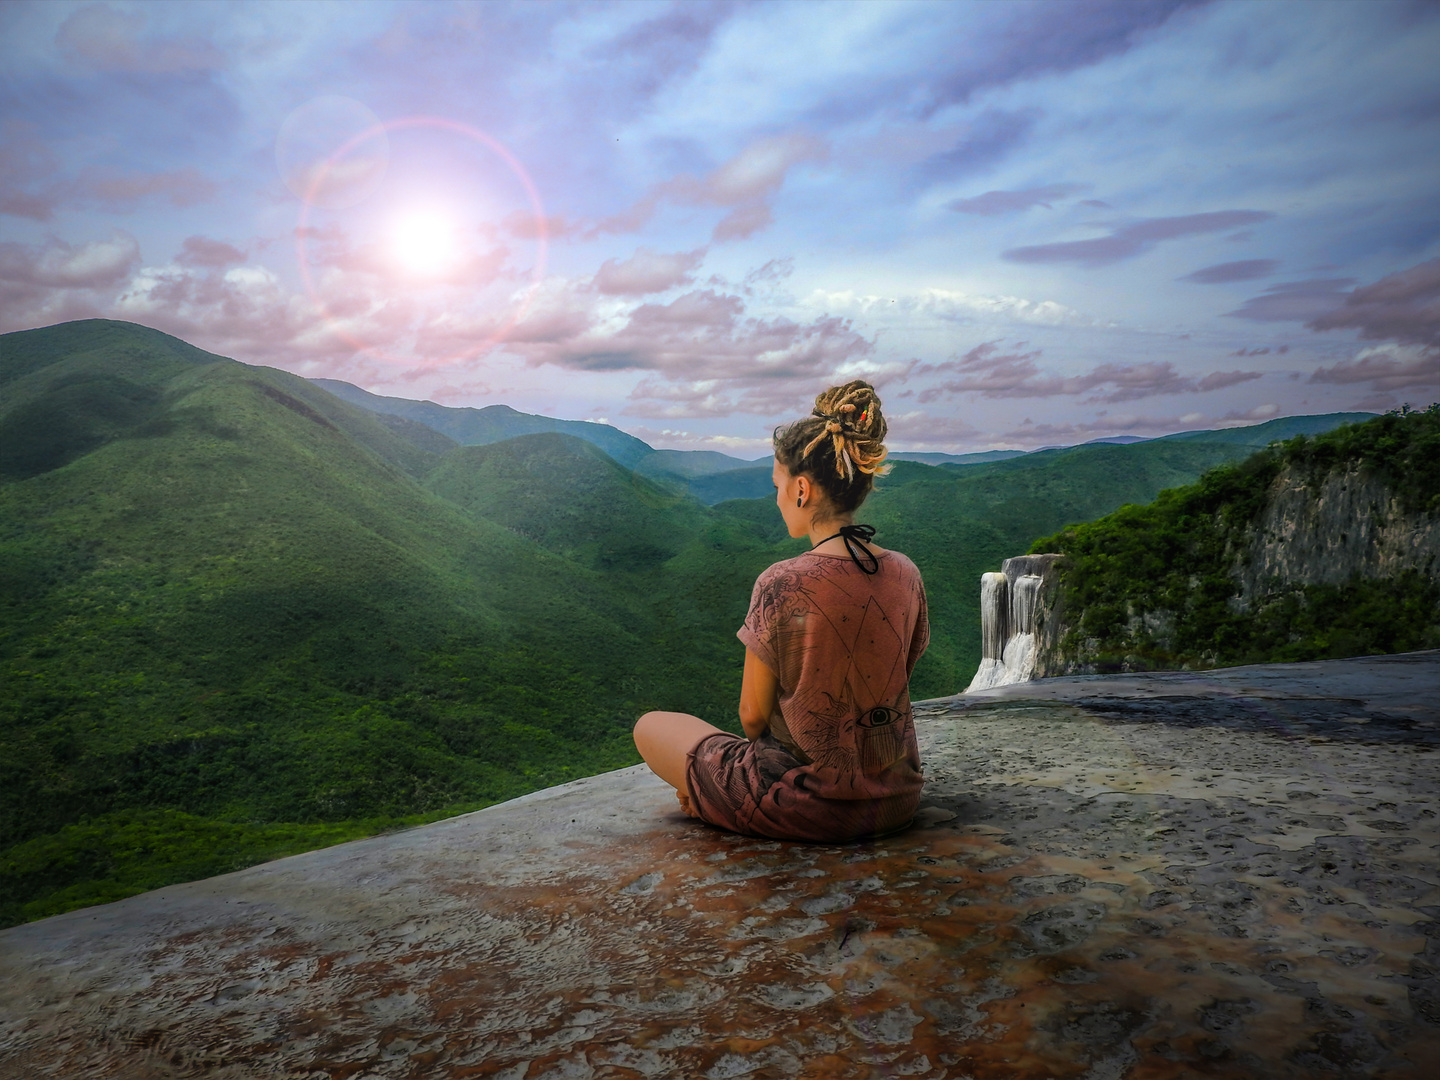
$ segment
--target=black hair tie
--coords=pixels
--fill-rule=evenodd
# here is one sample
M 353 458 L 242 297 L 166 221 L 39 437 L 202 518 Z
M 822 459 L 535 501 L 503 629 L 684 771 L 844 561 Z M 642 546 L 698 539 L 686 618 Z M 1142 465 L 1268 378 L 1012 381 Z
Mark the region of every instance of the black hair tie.
M 822 544 L 837 537 L 841 537 L 851 558 L 860 570 L 868 575 L 875 575 L 879 570 L 878 556 L 866 546 L 866 542 L 873 540 L 876 530 L 873 525 L 863 524 L 849 524 L 841 527 L 840 531 L 820 542 Z M 863 552 L 866 561 L 862 561 L 859 552 Z

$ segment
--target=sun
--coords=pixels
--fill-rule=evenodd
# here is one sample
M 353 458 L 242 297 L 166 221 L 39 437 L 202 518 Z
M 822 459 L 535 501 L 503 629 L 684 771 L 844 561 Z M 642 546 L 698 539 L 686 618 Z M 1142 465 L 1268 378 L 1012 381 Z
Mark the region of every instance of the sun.
M 396 218 L 390 230 L 390 245 L 393 256 L 402 270 L 410 276 L 428 277 L 443 276 L 455 268 L 459 262 L 462 254 L 459 239 L 459 230 L 454 220 L 442 211 L 431 207 L 407 211 Z

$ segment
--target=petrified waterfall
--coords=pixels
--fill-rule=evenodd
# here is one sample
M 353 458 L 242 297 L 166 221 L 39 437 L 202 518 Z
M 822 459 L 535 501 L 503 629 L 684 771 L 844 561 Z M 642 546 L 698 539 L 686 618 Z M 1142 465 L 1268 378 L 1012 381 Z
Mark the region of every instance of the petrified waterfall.
M 1043 554 L 1013 557 L 1004 561 L 1000 572 L 984 573 L 981 578 L 981 610 L 983 657 L 979 668 L 966 693 L 1030 680 L 1034 673 L 1040 616 L 1043 606 L 1042 588 L 1059 554 Z

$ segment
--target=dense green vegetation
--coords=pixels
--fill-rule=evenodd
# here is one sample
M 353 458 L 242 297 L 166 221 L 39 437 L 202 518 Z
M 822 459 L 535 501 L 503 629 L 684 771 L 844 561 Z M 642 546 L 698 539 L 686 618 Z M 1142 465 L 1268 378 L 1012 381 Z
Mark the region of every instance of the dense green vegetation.
M 1297 661 L 1440 647 L 1440 583 L 1414 570 L 1386 580 L 1357 579 L 1341 585 L 1285 585 L 1243 607 L 1235 605 L 1235 569 L 1248 531 L 1264 506 L 1273 482 L 1286 468 L 1313 486 L 1336 468 L 1358 467 L 1379 477 L 1397 497 L 1403 513 L 1440 514 L 1440 405 L 1421 412 L 1405 410 L 1310 437 L 1300 436 L 1204 474 L 1195 484 L 1164 491 L 1150 505 L 1128 505 L 1102 518 L 1035 541 L 1032 552 L 1059 551 L 1068 556 L 1060 565 L 1062 603 L 1072 626 L 1062 647 L 1067 656 L 1084 658 L 1104 670 Z
M 734 637 L 760 569 L 805 547 L 788 537 L 769 498 L 705 505 L 663 475 L 642 477 L 566 431 L 543 431 L 482 446 L 457 446 L 420 424 L 379 416 L 286 373 L 237 363 L 132 324 L 95 320 L 0 336 L 0 889 L 0 926 L 459 811 L 636 760 L 628 728 L 648 708 L 686 709 L 733 730 L 743 651 Z M 1143 500 L 1248 451 L 1243 446 L 1186 441 L 1093 446 L 954 468 L 900 462 L 861 515 L 921 567 L 930 593 L 933 642 L 913 681 L 916 698 L 955 692 L 970 680 L 980 657 L 977 577 L 1043 533 Z M 665 462 L 663 471 L 709 468 L 703 461 Z

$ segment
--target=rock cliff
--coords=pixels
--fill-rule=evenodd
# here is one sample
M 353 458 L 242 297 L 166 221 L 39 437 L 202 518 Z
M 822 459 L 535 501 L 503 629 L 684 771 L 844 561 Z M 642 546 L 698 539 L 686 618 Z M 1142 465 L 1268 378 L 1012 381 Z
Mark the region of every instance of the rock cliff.
M 1392 415 L 1316 437 L 1277 445 L 1236 466 L 1222 466 L 1193 486 L 1166 491 L 1150 506 L 1133 506 L 1038 542 L 1033 550 L 1054 553 L 1007 560 L 1002 573 L 982 576 L 985 658 L 969 690 L 1058 675 L 1305 660 L 1403 651 L 1440 645 L 1440 409 Z
M 1433 579 L 1440 567 L 1440 517 L 1423 513 L 1407 513 L 1390 485 L 1363 465 L 1353 464 L 1315 479 L 1294 466 L 1284 468 L 1271 485 L 1264 508 L 1242 538 L 1242 556 L 1236 563 L 1237 604 L 1244 609 L 1273 592 L 1301 585 L 1342 585 L 1355 578 L 1394 578 L 1406 571 L 1416 571 Z

